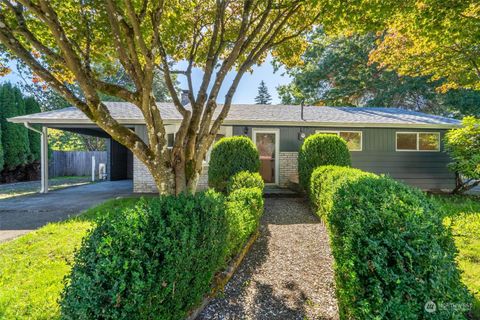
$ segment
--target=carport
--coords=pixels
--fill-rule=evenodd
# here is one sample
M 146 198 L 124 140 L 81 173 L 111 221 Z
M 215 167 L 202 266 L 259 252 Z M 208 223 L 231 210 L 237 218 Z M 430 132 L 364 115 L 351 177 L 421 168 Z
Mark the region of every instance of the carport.
M 106 143 L 107 147 L 107 161 L 106 165 L 107 181 L 113 181 L 133 179 L 133 156 L 131 151 L 111 138 L 107 133 L 95 125 L 89 124 L 82 124 L 54 123 L 47 121 L 42 122 L 34 119 L 29 119 L 28 116 L 23 116 L 9 119 L 10 122 L 21 123 L 30 130 L 37 131 L 41 137 L 41 193 L 47 193 L 49 184 L 48 181 L 49 174 L 48 173 L 48 129 L 50 128 L 72 132 L 107 139 Z M 40 130 L 37 129 L 38 126 L 42 126 Z M 32 126 L 34 123 L 35 127 Z

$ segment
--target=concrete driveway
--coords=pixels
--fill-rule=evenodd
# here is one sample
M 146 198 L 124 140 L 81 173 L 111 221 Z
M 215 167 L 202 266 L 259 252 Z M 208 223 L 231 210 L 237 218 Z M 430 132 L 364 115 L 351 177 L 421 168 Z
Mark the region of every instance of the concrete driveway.
M 61 221 L 76 215 L 85 210 L 101 203 L 109 199 L 121 196 L 123 197 L 132 195 L 132 180 L 123 180 L 121 181 L 109 181 L 74 187 L 67 188 L 50 192 L 46 194 L 36 194 L 0 200 L 0 242 L 6 241 L 36 229 L 50 222 L 56 222 Z

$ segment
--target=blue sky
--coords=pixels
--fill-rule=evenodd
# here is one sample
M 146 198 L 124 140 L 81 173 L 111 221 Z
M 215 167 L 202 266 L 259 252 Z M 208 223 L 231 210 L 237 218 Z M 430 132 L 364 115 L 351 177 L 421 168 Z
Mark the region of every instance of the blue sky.
M 271 63 L 271 58 L 269 57 L 266 62 L 259 66 L 255 66 L 252 73 L 246 73 L 243 77 L 234 96 L 233 103 L 241 103 L 248 104 L 255 103 L 254 99 L 257 94 L 259 83 L 263 80 L 266 84 L 272 97 L 272 104 L 279 104 L 280 100 L 278 97 L 276 87 L 283 84 L 287 84 L 290 82 L 290 78 L 285 74 L 283 68 L 274 73 L 273 67 Z M 219 95 L 218 102 L 222 103 L 227 90 L 236 72 L 230 72 L 226 78 Z M 198 69 L 192 71 L 192 76 L 194 83 L 194 87 L 197 89 L 200 84 L 203 73 Z M 185 77 L 180 75 L 178 79 L 182 89 L 187 89 Z M 178 66 L 181 67 L 182 63 Z
M 259 83 L 263 80 L 266 84 L 272 97 L 272 104 L 279 104 L 280 102 L 277 94 L 276 87 L 282 84 L 287 84 L 290 82 L 290 78 L 286 75 L 281 75 L 285 72 L 282 68 L 275 73 L 272 65 L 271 64 L 271 58 L 268 58 L 266 62 L 259 66 L 254 66 L 253 72 L 245 74 L 242 79 L 234 96 L 233 103 L 242 103 L 249 104 L 254 103 L 254 99 L 257 94 Z M 223 102 L 225 94 L 229 85 L 233 79 L 235 72 L 230 72 L 226 78 L 218 99 L 219 103 Z M 13 72 L 5 77 L 0 78 L 0 82 L 9 81 L 13 83 L 22 81 L 12 65 Z M 197 69 L 193 71 L 193 76 L 194 86 L 198 88 L 199 87 L 202 75 L 202 71 Z M 181 89 L 187 89 L 185 77 L 180 75 L 178 78 Z

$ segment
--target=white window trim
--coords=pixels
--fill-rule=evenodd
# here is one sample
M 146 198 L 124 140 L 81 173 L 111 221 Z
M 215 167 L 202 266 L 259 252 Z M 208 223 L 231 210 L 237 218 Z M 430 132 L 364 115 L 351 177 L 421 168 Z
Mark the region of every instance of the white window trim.
M 397 131 L 395 137 L 395 148 L 396 152 L 440 152 L 441 150 L 441 137 L 440 132 L 422 132 L 424 131 L 414 132 L 410 131 L 410 132 L 401 131 Z M 421 150 L 419 149 L 420 145 L 419 140 L 420 134 L 434 134 L 438 136 L 438 148 L 435 150 Z M 398 149 L 397 144 L 398 138 L 398 134 L 416 134 L 416 149 Z
M 174 136 L 174 142 L 175 140 L 176 134 L 179 129 L 179 125 L 169 125 L 165 126 L 165 131 L 166 135 L 171 134 L 175 135 Z M 168 147 L 168 144 L 167 147 L 168 149 L 172 149 L 174 147 Z M 168 136 L 167 138 L 167 145 L 168 143 Z
M 360 135 L 360 149 L 349 150 L 349 151 L 354 152 L 358 152 L 363 151 L 363 133 L 362 131 L 348 130 L 340 130 L 336 131 L 328 130 L 316 130 L 315 133 L 316 133 L 335 134 L 339 136 L 340 136 L 340 132 L 355 133 L 359 133 Z
M 259 133 L 274 133 L 275 135 L 275 182 L 273 183 L 264 183 L 267 185 L 279 185 L 280 160 L 279 158 L 280 154 L 280 129 L 260 128 L 252 128 L 252 140 L 255 146 L 256 146 L 256 134 Z

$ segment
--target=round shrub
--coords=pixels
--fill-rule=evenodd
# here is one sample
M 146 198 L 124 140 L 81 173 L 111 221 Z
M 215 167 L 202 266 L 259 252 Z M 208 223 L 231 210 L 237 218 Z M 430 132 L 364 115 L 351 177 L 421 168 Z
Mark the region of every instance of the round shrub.
M 189 311 L 199 303 L 210 288 L 214 274 L 224 266 L 227 246 L 228 223 L 226 219 L 225 200 L 221 194 L 211 191 L 194 195 L 166 196 L 141 200 L 136 206 L 126 210 L 105 216 L 84 240 L 80 249 L 76 254 L 73 268 L 66 281 L 66 286 L 62 294 L 61 306 L 62 318 L 70 319 L 184 319 Z
M 227 187 L 228 194 L 236 190 L 243 188 L 258 188 L 263 191 L 264 187 L 264 182 L 260 174 L 257 172 L 242 171 L 230 177 Z
M 236 137 L 221 138 L 214 146 L 211 154 L 211 158 L 209 164 L 208 174 L 209 186 L 219 191 L 224 192 L 226 191 L 227 184 L 230 178 L 237 173 L 242 171 L 259 172 L 260 163 L 258 151 L 253 143 L 249 138 L 242 136 L 234 136 Z
M 299 182 L 303 189 L 308 192 L 309 188 L 311 174 L 315 168 L 325 165 L 350 166 L 351 165 L 350 154 L 348 150 L 346 142 L 341 138 L 332 134 L 314 134 L 306 138 L 300 149 L 298 157 L 298 164 Z

